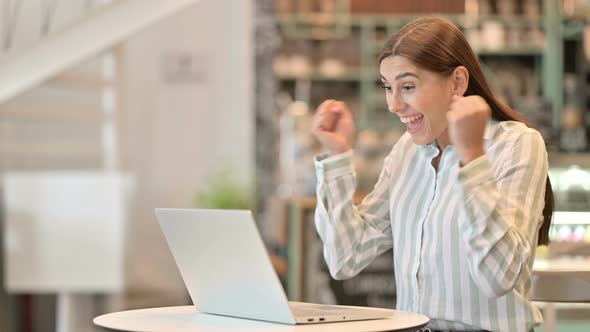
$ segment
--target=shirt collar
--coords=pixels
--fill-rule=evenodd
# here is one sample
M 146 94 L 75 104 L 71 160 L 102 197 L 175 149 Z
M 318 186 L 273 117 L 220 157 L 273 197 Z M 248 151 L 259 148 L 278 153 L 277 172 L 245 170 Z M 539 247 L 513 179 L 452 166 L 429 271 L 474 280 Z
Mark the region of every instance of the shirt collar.
M 486 125 L 486 127 L 484 131 L 483 138 L 486 140 L 488 140 L 492 138 L 494 130 L 498 124 L 498 121 L 494 119 L 490 119 Z

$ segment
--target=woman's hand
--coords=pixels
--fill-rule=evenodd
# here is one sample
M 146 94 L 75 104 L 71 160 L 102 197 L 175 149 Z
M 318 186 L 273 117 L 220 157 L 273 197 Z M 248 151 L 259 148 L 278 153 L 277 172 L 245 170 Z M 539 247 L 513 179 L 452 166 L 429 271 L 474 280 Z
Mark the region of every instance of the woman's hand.
M 354 124 L 352 115 L 344 102 L 333 100 L 325 100 L 318 108 L 313 118 L 312 131 L 315 137 L 319 140 L 323 147 L 329 150 L 331 154 L 339 154 L 350 150 L 354 145 Z
M 485 129 L 491 115 L 491 111 L 490 107 L 482 97 L 475 95 L 465 97 L 453 96 L 449 111 L 447 113 L 449 137 L 451 142 L 457 150 L 461 163 L 461 167 L 485 154 L 483 137 Z

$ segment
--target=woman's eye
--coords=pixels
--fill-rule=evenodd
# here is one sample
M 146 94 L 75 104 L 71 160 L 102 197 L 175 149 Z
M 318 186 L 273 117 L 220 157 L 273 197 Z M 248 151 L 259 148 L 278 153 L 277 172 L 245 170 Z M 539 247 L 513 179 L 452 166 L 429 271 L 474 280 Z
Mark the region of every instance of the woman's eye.
M 401 88 L 405 91 L 409 91 L 413 89 L 415 87 L 410 85 L 405 85 Z
M 387 92 L 391 92 L 392 90 L 391 86 L 383 85 L 382 86 L 386 91 Z

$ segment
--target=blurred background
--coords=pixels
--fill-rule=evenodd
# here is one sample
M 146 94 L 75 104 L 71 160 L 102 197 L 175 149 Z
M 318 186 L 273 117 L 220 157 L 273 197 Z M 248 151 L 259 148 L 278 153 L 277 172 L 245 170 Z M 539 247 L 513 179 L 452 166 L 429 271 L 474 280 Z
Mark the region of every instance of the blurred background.
M 323 150 L 309 133 L 311 115 L 322 100 L 329 98 L 347 101 L 357 123 L 355 165 L 358 176 L 358 201 L 371 190 L 382 166 L 383 159 L 405 130 L 401 122 L 389 114 L 379 79 L 377 58 L 386 39 L 406 23 L 420 16 L 436 14 L 450 19 L 463 30 L 498 95 L 537 127 L 546 140 L 557 211 L 550 234 L 552 244 L 537 249 L 537 262 L 566 269 L 590 271 L 590 51 L 590 0 L 423 0 L 419 1 L 339 0 L 0 0 L 0 332 L 95 331 L 91 319 L 106 312 L 192 303 L 152 212 L 155 207 L 253 209 L 274 266 L 290 300 L 385 307 L 394 307 L 396 299 L 392 252 L 385 253 L 356 278 L 344 281 L 332 281 L 323 262 L 321 243 L 313 227 L 315 180 L 312 157 Z M 537 331 L 590 331 L 590 303 L 563 297 L 561 303 L 538 301 L 547 323 Z M 565 293 L 590 294 L 590 282 L 565 283 Z

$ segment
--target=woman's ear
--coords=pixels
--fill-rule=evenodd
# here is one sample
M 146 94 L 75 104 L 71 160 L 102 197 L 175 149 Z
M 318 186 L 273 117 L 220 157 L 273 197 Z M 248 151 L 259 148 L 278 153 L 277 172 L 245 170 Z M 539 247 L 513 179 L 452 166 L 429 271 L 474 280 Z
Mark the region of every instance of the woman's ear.
M 465 66 L 457 66 L 452 73 L 453 94 L 460 96 L 464 95 L 467 89 L 469 82 L 469 73 Z

